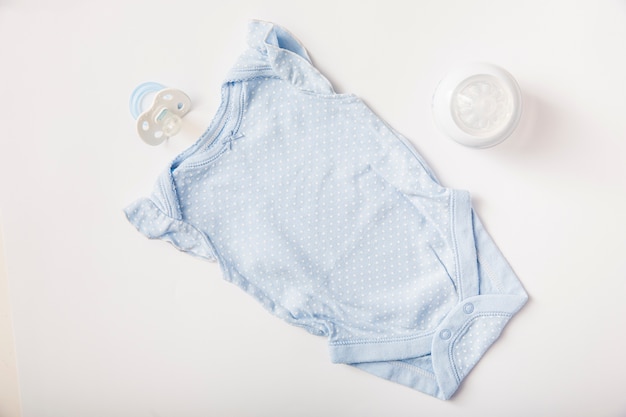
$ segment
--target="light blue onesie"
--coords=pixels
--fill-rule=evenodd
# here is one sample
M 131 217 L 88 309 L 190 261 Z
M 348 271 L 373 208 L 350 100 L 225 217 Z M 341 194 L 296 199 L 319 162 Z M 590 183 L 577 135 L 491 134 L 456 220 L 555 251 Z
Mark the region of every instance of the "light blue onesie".
M 443 187 L 410 143 L 377 117 L 356 95 L 335 93 L 327 79 L 313 66 L 303 46 L 283 28 L 267 22 L 253 21 L 249 25 L 248 50 L 242 54 L 223 83 L 221 105 L 208 129 L 193 146 L 177 157 L 159 178 L 151 196 L 137 201 L 126 209 L 127 218 L 146 236 L 166 240 L 181 250 L 220 264 L 225 279 L 241 287 L 277 316 L 316 335 L 328 337 L 331 361 L 347 364 L 442 399 L 448 399 L 527 298 L 521 284 L 475 215 L 467 192 Z

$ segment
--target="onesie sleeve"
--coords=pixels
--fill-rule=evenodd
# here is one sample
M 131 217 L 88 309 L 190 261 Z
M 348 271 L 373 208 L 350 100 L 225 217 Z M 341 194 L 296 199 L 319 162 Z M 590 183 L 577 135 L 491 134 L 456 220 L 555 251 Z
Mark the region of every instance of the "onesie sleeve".
M 146 198 L 141 198 L 125 208 L 124 212 L 129 222 L 135 226 L 142 234 L 151 239 L 160 239 L 170 243 L 179 250 L 210 261 L 216 261 L 216 257 L 206 236 L 192 225 L 180 219 L 174 218 L 166 212 L 161 198 L 153 193 L 152 197 Z

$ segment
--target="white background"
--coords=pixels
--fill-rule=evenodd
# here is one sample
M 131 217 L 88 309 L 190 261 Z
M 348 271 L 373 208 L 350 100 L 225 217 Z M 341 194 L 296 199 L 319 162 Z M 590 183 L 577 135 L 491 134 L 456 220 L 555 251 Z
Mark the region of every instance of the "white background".
M 626 408 L 626 1 L 510 0 L 365 1 L 230 0 L 221 2 L 190 0 L 2 0 L 0 8 L 0 208 L 24 417 L 367 416 L 565 416 L 624 417 Z M 412 141 L 446 185 L 471 191 L 480 216 L 532 297 L 448 403 L 342 365 L 329 364 L 325 341 L 273 318 L 247 294 L 222 280 L 217 266 L 180 253 L 166 243 L 147 240 L 125 221 L 121 208 L 148 192 L 161 169 L 204 130 L 217 108 L 221 80 L 245 45 L 246 22 L 251 18 L 274 21 L 295 33 L 339 92 L 356 93 L 383 118 Z M 526 105 L 520 127 L 508 141 L 488 150 L 469 150 L 441 136 L 431 120 L 430 101 L 437 82 L 452 66 L 482 60 L 504 66 L 518 79 Z M 127 106 L 131 90 L 143 81 L 155 81 L 187 92 L 195 109 L 184 119 L 184 132 L 154 149 L 140 142 Z

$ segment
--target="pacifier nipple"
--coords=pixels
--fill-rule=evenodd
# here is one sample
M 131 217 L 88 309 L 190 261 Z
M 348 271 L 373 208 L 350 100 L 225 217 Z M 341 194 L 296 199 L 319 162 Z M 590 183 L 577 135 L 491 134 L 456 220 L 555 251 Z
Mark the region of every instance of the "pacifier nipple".
M 169 137 L 176 135 L 180 131 L 182 122 L 181 118 L 174 114 L 170 114 L 166 115 L 163 120 L 161 126 L 164 134 Z M 163 112 L 168 112 L 167 109 L 164 109 Z
M 506 139 L 516 128 L 521 117 L 522 105 L 521 93 L 518 85 L 512 76 L 505 70 L 496 66 L 488 64 L 474 64 L 451 72 L 445 76 L 439 84 L 434 94 L 432 104 L 435 121 L 442 132 L 457 142 L 469 147 L 482 148 L 495 145 Z
M 157 83 L 149 82 L 140 85 L 134 90 L 131 96 L 130 107 L 133 117 L 137 119 L 137 131 L 141 139 L 145 142 L 151 145 L 158 145 L 170 137 L 176 135 L 180 131 L 182 123 L 182 117 L 191 109 L 191 101 L 187 95 L 179 90 L 171 88 L 167 88 Z M 153 102 L 149 109 L 140 114 L 141 103 L 146 94 L 156 92 Z

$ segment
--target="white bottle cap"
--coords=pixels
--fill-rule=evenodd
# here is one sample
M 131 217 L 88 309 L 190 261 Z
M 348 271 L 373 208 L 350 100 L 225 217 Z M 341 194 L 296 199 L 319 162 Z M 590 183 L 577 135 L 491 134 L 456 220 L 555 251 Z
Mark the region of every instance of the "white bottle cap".
M 466 146 L 477 148 L 483 148 L 495 145 L 503 141 L 514 131 L 518 124 L 522 113 L 522 96 L 518 85 L 514 78 L 505 70 L 494 65 L 478 63 L 454 70 L 447 74 L 438 85 L 433 96 L 432 107 L 435 121 L 441 131 L 454 140 Z

